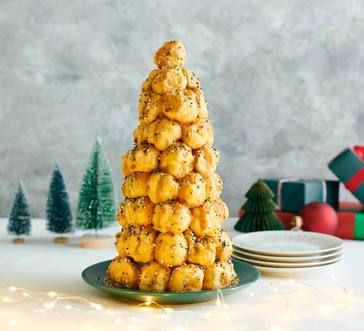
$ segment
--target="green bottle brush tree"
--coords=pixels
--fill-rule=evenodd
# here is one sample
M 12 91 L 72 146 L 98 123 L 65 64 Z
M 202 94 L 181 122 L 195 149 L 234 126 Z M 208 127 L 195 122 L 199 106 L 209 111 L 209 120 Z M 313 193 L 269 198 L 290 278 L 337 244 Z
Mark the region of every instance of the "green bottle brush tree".
M 115 203 L 113 186 L 111 172 L 108 161 L 104 152 L 101 140 L 98 137 L 94 146 L 88 166 L 84 175 L 80 191 L 79 198 L 76 220 L 76 227 L 80 229 L 90 230 L 94 230 L 94 235 L 81 237 L 81 247 L 89 247 L 91 241 L 100 243 L 104 238 L 98 235 L 98 230 L 106 227 L 115 221 Z
M 55 243 L 59 243 L 61 244 L 68 243 L 68 238 L 63 234 L 69 233 L 73 231 L 72 220 L 72 213 L 68 195 L 64 181 L 63 176 L 57 164 L 53 171 L 49 189 L 46 209 L 47 221 L 47 229 L 52 232 L 60 235 L 54 239 Z
M 27 197 L 21 182 L 20 181 L 18 187 L 9 218 L 9 221 L 7 229 L 9 233 L 13 234 L 17 237 L 13 241 L 13 243 L 22 243 L 26 240 L 20 236 L 29 235 L 31 230 L 31 215 L 30 208 Z
M 235 226 L 235 230 L 242 232 L 250 232 L 272 230 L 284 230 L 284 226 L 275 214 L 276 205 L 273 200 L 274 196 L 273 192 L 270 189 L 263 181 L 259 180 L 248 191 L 245 196 L 247 200 L 242 207 L 244 213 Z

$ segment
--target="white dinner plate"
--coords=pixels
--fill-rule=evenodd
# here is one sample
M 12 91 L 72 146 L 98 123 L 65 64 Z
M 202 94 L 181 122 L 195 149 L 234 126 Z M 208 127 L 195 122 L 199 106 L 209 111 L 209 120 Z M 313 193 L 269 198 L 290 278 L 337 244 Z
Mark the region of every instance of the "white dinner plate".
M 318 254 L 336 250 L 342 247 L 342 240 L 333 236 L 311 232 L 299 231 L 260 231 L 262 232 L 257 232 L 242 234 L 237 236 L 232 239 L 234 246 L 253 253 L 264 255 L 287 256 L 306 256 Z
M 278 262 L 264 261 L 251 259 L 239 256 L 240 255 L 233 254 L 232 256 L 235 258 L 240 260 L 246 262 L 253 264 L 255 266 L 262 266 L 278 268 L 298 268 L 315 267 L 325 265 L 329 263 L 333 263 L 337 262 L 341 260 L 341 253 L 339 256 L 326 258 L 319 260 L 321 261 L 311 262 L 296 262 L 298 263 L 290 262 Z
M 306 256 L 277 256 L 271 255 L 255 254 L 244 250 L 237 247 L 233 246 L 234 250 L 234 254 L 240 256 L 257 260 L 269 261 L 276 262 L 311 262 L 318 261 L 324 258 L 333 257 L 337 256 L 343 253 L 341 246 L 339 249 L 331 251 L 321 254 Z
M 329 268 L 333 266 L 336 262 L 334 263 L 329 263 L 325 265 L 313 267 L 299 268 L 277 268 L 267 267 L 255 265 L 256 268 L 263 274 L 267 276 L 284 277 L 305 277 L 313 275 L 318 272 Z

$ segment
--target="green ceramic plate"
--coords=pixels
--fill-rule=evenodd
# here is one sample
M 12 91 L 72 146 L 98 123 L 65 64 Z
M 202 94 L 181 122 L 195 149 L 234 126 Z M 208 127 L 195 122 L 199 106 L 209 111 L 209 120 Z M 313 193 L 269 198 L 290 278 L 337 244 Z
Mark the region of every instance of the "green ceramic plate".
M 90 285 L 100 290 L 125 300 L 141 302 L 152 301 L 163 304 L 184 304 L 195 303 L 213 300 L 217 298 L 217 290 L 207 290 L 195 292 L 150 292 L 137 290 L 125 289 L 107 286 L 103 283 L 106 276 L 106 271 L 111 261 L 111 260 L 95 264 L 85 269 L 82 273 L 83 280 Z M 260 275 L 259 271 L 252 265 L 233 259 L 234 266 L 240 282 L 237 285 L 227 288 L 221 290 L 224 296 L 236 292 L 236 291 L 249 285 L 258 280 Z

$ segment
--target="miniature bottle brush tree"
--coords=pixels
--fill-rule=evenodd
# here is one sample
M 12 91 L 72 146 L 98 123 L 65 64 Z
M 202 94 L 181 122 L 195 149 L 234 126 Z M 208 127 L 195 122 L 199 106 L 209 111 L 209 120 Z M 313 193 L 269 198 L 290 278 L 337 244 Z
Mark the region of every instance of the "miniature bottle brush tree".
M 26 194 L 23 187 L 23 185 L 20 181 L 18 187 L 9 218 L 8 229 L 7 227 L 9 233 L 16 235 L 16 239 L 13 239 L 13 243 L 22 243 L 26 240 L 20 236 L 29 235 L 31 230 L 31 215 L 30 208 Z
M 68 238 L 63 235 L 69 233 L 73 231 L 72 220 L 72 213 L 68 195 L 64 181 L 63 176 L 57 164 L 53 171 L 49 189 L 46 209 L 47 221 L 47 229 L 52 232 L 60 235 L 54 239 L 55 243 L 68 243 Z

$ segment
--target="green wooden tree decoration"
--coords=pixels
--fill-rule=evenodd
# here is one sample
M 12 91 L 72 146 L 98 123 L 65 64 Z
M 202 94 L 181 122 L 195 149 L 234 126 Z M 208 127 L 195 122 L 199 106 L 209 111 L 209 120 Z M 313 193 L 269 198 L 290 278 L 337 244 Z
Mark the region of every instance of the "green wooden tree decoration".
M 248 191 L 245 196 L 248 199 L 242 207 L 244 214 L 238 221 L 235 226 L 235 230 L 242 232 L 248 232 L 272 230 L 283 230 L 284 226 L 275 214 L 276 205 L 273 200 L 274 196 L 273 192 L 270 189 L 263 181 L 259 180 Z
M 15 243 L 20 243 L 24 242 L 24 238 L 20 238 L 20 236 L 25 235 L 29 235 L 31 230 L 31 216 L 30 207 L 23 186 L 20 181 L 18 187 L 9 218 L 9 221 L 7 229 L 9 233 L 16 235 L 16 238 L 12 241 Z
M 110 167 L 102 146 L 101 139 L 97 138 L 96 142 L 93 149 L 89 163 L 83 178 L 83 182 L 80 190 L 76 222 L 76 227 L 83 229 L 94 229 L 96 235 L 98 229 L 106 227 L 115 221 L 115 206 L 114 193 Z
M 64 243 L 69 242 L 67 238 L 63 237 L 63 234 L 73 232 L 72 219 L 72 213 L 68 195 L 64 181 L 63 176 L 57 164 L 53 171 L 49 189 L 46 209 L 47 219 L 47 228 L 49 231 L 62 235 L 54 239 L 56 243 Z

